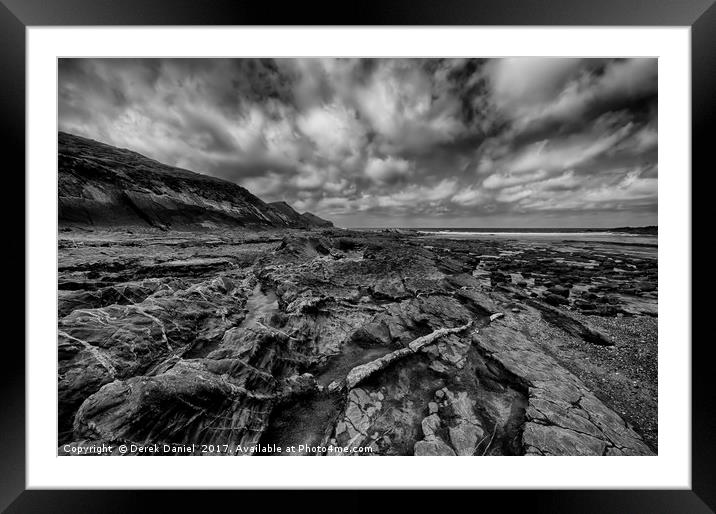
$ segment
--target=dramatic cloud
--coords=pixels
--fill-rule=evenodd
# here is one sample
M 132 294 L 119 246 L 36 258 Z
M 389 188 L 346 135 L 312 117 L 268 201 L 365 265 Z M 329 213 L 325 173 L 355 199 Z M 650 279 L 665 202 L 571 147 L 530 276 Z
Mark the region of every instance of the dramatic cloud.
M 284 200 L 300 211 L 308 210 L 344 226 L 602 226 L 656 224 L 657 207 L 657 60 L 651 59 L 497 58 L 493 59 L 61 59 L 59 66 L 59 129 L 140 152 L 163 162 L 239 183 L 267 201 Z

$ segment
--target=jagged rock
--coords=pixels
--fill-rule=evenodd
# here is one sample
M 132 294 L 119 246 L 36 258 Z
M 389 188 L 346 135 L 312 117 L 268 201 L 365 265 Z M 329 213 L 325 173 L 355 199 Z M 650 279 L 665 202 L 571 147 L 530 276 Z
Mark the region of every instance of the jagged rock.
M 179 364 L 163 374 L 153 377 L 134 377 L 126 381 L 118 380 L 106 385 L 84 402 L 78 411 L 74 424 L 75 437 L 103 440 L 127 440 L 141 444 L 151 442 L 162 444 L 169 443 L 241 444 L 249 446 L 258 441 L 258 437 L 268 418 L 265 407 L 266 398 L 254 395 L 215 374 L 209 372 L 199 363 L 184 362 Z
M 276 254 L 293 259 L 311 259 L 321 255 L 329 255 L 330 249 L 326 242 L 320 238 L 316 237 L 286 237 L 276 249 Z
M 479 420 L 476 415 L 474 409 L 475 401 L 470 399 L 467 391 L 462 391 L 455 393 L 447 389 L 444 391 L 446 399 L 445 404 L 445 410 L 451 414 L 452 420 L 448 430 L 452 445 L 458 455 L 468 456 L 473 455 L 476 449 L 478 441 L 482 440 L 485 435 Z
M 131 282 L 105 287 L 90 291 L 82 290 L 59 291 L 58 302 L 58 311 L 59 317 L 63 317 L 78 309 L 86 309 L 99 308 L 115 304 L 120 305 L 140 303 L 146 298 L 160 290 L 173 291 L 186 285 L 174 281 L 163 279 L 149 279 L 135 282 Z
M 313 296 L 311 292 L 307 292 L 307 293 L 297 298 L 286 306 L 285 311 L 287 314 L 300 315 L 310 311 L 316 311 L 324 302 L 324 298 L 319 296 Z
M 587 326 L 572 316 L 562 311 L 543 305 L 538 302 L 529 301 L 529 304 L 539 310 L 546 321 L 556 326 L 570 334 L 591 343 L 603 346 L 613 346 L 614 342 L 610 341 L 608 337 L 596 330 Z
M 441 426 L 441 419 L 437 414 L 433 413 L 422 420 L 421 425 L 424 438 L 420 441 L 416 442 L 414 446 L 414 455 L 421 456 L 442 456 L 455 455 L 454 450 L 442 440 L 437 434 Z
M 450 365 L 460 369 L 465 365 L 466 354 L 469 349 L 470 343 L 458 337 L 447 337 L 440 340 L 433 348 L 442 361 Z
M 554 295 L 563 296 L 561 297 L 568 298 L 570 294 L 570 289 L 565 287 L 559 286 L 553 286 L 547 289 L 547 290 Z
M 449 429 L 450 441 L 455 450 L 456 454 L 462 456 L 469 456 L 473 455 L 479 440 L 484 436 L 484 432 L 480 426 L 468 423 L 462 423 Z
M 361 346 L 388 345 L 392 342 L 392 337 L 389 328 L 386 323 L 379 321 L 365 324 L 358 328 L 351 336 L 352 341 Z
M 433 440 L 437 437 L 436 433 L 440 428 L 440 424 L 441 424 L 439 416 L 436 414 L 432 414 L 423 419 L 421 425 L 424 437 L 427 440 Z
M 437 373 L 442 374 L 448 374 L 449 372 L 449 368 L 439 360 L 435 360 L 430 363 L 430 364 L 429 368 Z
M 351 447 L 357 447 L 364 443 L 369 437 L 370 429 L 375 418 L 382 408 L 382 403 L 379 394 L 373 393 L 369 393 L 359 387 L 351 390 L 348 396 L 348 403 L 345 412 L 345 420 L 337 424 L 336 431 L 336 437 L 341 444 Z
M 64 434 L 69 428 L 72 415 L 82 401 L 104 384 L 150 371 L 152 366 L 174 355 L 178 355 L 198 344 L 209 345 L 218 342 L 227 330 L 240 322 L 245 316 L 232 308 L 243 299 L 240 291 L 234 289 L 227 294 L 224 281 L 215 279 L 166 296 L 151 297 L 138 304 L 128 305 L 113 305 L 99 309 L 77 310 L 59 321 L 58 334 L 60 427 Z
M 568 300 L 562 296 L 549 293 L 544 293 L 544 301 L 550 305 L 555 306 L 566 305 L 570 304 Z
M 631 321 L 580 315 L 579 299 L 616 309 L 646 310 L 654 298 L 638 296 L 639 309 L 620 292 L 625 282 L 633 295 L 655 295 L 656 266 L 634 259 L 634 275 L 609 270 L 629 265 L 604 257 L 605 266 L 590 263 L 595 251 L 570 254 L 568 264 L 564 252 L 523 243 L 443 240 L 426 243 L 421 235 L 331 230 L 259 234 L 215 229 L 211 232 L 60 232 L 60 283 L 63 287 L 58 347 L 61 440 L 77 447 L 82 443 L 112 441 L 240 441 L 245 443 L 334 445 L 371 449 L 377 455 L 562 455 L 566 454 L 653 455 L 641 435 L 650 411 L 631 424 L 635 409 L 629 394 L 647 406 L 652 384 L 642 376 L 631 376 L 631 369 L 653 366 L 650 355 L 620 362 L 632 343 L 617 330 Z M 556 285 L 573 285 L 573 310 L 553 308 L 532 296 Z M 483 279 L 500 268 L 499 290 L 485 285 Z M 607 369 L 604 388 L 589 370 Z M 490 315 L 499 311 L 515 313 L 490 324 Z M 640 332 L 631 348 L 645 349 Z M 601 348 L 605 340 L 617 345 L 618 351 Z
M 399 300 L 410 296 L 406 290 L 400 277 L 394 277 L 378 280 L 373 286 L 373 294 L 378 298 L 385 298 L 393 300 Z
M 536 349 L 520 330 L 515 321 L 508 321 L 496 331 L 491 325 L 473 337 L 473 343 L 490 352 L 490 356 L 530 387 L 523 441 L 527 449 L 538 454 L 563 455 L 602 454 L 607 447 L 617 446 L 627 455 L 644 455 L 652 453 L 634 431 L 627 426 L 620 416 L 605 406 L 592 394 L 580 380 L 557 363 L 552 357 Z
M 443 441 L 439 439 L 436 439 L 432 441 L 419 441 L 415 444 L 414 451 L 414 455 L 419 456 L 454 456 L 455 452 Z

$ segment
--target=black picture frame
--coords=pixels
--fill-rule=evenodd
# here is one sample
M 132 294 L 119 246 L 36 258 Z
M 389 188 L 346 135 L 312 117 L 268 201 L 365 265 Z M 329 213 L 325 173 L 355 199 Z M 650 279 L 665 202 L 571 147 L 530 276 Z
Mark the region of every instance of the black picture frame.
M 692 192 L 705 191 L 698 187 L 713 169 L 710 134 L 716 119 L 716 0 L 447 0 L 399 0 L 346 3 L 342 5 L 298 2 L 277 7 L 273 3 L 221 0 L 0 0 L 0 114 L 0 143 L 5 183 L 20 206 L 4 201 L 5 219 L 14 245 L 5 268 L 20 281 L 19 268 L 29 274 L 24 247 L 25 233 L 24 221 L 25 117 L 25 30 L 30 26 L 137 25 L 460 25 L 691 26 L 692 115 Z M 0 384 L 3 399 L 0 417 L 0 508 L 10 512 L 138 512 L 176 509 L 191 510 L 206 507 L 206 494 L 216 495 L 236 506 L 262 505 L 268 493 L 256 491 L 130 491 L 25 490 L 25 370 L 24 327 L 7 316 L 8 325 L 13 324 L 19 333 L 5 339 Z M 713 335 L 696 336 L 692 326 L 693 341 L 669 342 L 692 346 L 692 490 L 488 491 L 455 492 L 452 501 L 486 502 L 498 501 L 502 510 L 522 507 L 532 512 L 712 512 L 716 511 L 716 424 L 714 413 L 716 390 L 711 379 Z M 692 198 L 692 235 L 712 216 Z M 692 302 L 692 319 L 703 324 L 709 303 Z M 287 492 L 289 502 L 315 501 L 306 497 L 317 492 Z M 16 296 L 23 290 L 22 301 L 11 300 L 12 304 L 25 306 L 24 281 L 11 289 Z M 422 502 L 428 498 L 425 491 L 413 491 L 412 496 Z M 692 250 L 692 271 L 703 255 Z M 705 289 L 708 282 L 699 280 L 699 286 Z

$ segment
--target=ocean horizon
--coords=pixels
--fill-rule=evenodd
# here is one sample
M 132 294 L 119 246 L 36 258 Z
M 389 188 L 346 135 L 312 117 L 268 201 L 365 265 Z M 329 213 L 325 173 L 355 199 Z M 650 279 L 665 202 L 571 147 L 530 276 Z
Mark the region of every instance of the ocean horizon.
M 577 228 L 543 227 L 537 228 L 515 227 L 486 228 L 482 227 L 392 227 L 355 228 L 350 230 L 367 231 L 401 230 L 418 234 L 428 237 L 436 237 L 450 239 L 521 239 L 551 241 L 573 240 L 582 241 L 656 246 L 658 239 L 658 226 L 648 227 L 627 227 L 601 228 L 581 227 Z

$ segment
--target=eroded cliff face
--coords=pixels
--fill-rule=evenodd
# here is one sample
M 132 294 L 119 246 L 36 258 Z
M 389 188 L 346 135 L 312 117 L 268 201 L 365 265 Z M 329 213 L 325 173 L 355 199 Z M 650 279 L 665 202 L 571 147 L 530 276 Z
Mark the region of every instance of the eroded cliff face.
M 297 454 L 326 455 L 329 446 L 369 449 L 372 455 L 646 455 L 654 453 L 634 427 L 613 406 L 637 398 L 613 398 L 595 384 L 593 371 L 580 356 L 620 351 L 623 345 L 590 316 L 549 304 L 549 291 L 519 278 L 506 281 L 492 263 L 509 255 L 513 264 L 520 249 L 503 243 L 431 241 L 410 236 L 328 230 L 318 233 L 249 235 L 230 232 L 207 234 L 135 234 L 62 233 L 60 243 L 59 397 L 60 453 L 70 453 L 63 447 L 94 442 L 151 444 L 189 443 L 227 445 L 230 454 L 252 454 L 251 447 L 272 448 L 303 445 Z M 651 292 L 638 290 L 633 302 L 622 301 L 626 315 L 641 319 L 649 315 Z M 578 268 L 569 289 L 576 293 L 601 282 L 600 268 Z M 551 257 L 578 263 L 590 251 L 564 247 Z M 639 279 L 626 273 L 609 280 L 618 288 Z M 532 279 L 550 275 L 531 269 Z M 642 312 L 626 312 L 647 303 Z
M 117 148 L 77 136 L 61 132 L 58 136 L 58 213 L 60 226 L 148 226 L 164 229 L 214 229 L 218 227 L 234 226 L 258 228 L 310 228 L 324 225 L 298 215 L 292 216 L 267 204 L 238 185 L 208 176 L 168 166 L 131 151 Z
M 309 228 L 321 227 L 322 228 L 331 228 L 334 226 L 332 222 L 326 220 L 307 212 L 300 214 L 296 211 L 287 203 L 283 201 L 278 202 L 273 202 L 268 205 L 286 217 L 287 222 L 296 227 Z

